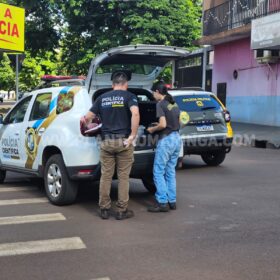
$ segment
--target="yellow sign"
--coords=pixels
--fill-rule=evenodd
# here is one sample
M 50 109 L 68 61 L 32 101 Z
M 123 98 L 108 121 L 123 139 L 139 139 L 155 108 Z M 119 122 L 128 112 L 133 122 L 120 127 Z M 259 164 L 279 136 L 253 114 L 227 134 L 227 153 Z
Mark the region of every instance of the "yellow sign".
M 20 52 L 24 52 L 24 31 L 25 13 L 24 9 L 13 6 L 0 3 L 0 50 L 8 50 Z

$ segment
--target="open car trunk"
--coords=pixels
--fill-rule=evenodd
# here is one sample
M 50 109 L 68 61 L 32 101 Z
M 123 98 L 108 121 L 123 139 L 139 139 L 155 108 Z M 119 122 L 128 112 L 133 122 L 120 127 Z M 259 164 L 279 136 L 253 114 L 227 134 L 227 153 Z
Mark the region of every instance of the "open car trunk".
M 136 151 L 143 150 L 152 149 L 155 147 L 155 143 L 153 143 L 151 135 L 146 132 L 146 128 L 153 123 L 158 121 L 156 117 L 156 103 L 151 92 L 147 90 L 138 88 L 130 88 L 127 90 L 136 95 L 138 102 L 139 109 L 140 113 L 140 127 L 139 125 L 137 144 L 135 148 Z M 112 88 L 103 88 L 96 91 L 92 99 L 93 102 L 100 96 L 106 92 L 112 90 Z
M 97 90 L 110 87 L 112 83 L 111 78 L 112 73 L 117 70 L 126 70 L 130 71 L 132 75 L 128 85 L 132 88 L 150 89 L 154 81 L 165 67 L 167 65 L 171 62 L 188 56 L 189 52 L 185 49 L 171 46 L 149 45 L 130 45 L 128 46 L 122 46 L 115 48 L 113 48 L 97 56 L 92 60 L 86 80 L 85 85 L 91 95 L 95 93 Z

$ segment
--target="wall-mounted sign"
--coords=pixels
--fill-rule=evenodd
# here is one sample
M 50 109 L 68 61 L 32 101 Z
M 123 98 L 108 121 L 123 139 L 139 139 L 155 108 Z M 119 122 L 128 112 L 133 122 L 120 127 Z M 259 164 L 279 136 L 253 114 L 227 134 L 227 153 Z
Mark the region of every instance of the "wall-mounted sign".
M 24 9 L 13 6 L 0 3 L 0 50 L 6 50 L 20 52 L 24 52 L 24 33 L 25 13 Z
M 251 49 L 263 49 L 276 48 L 280 49 L 280 13 L 276 13 L 271 15 L 256 19 L 252 21 L 251 38 Z

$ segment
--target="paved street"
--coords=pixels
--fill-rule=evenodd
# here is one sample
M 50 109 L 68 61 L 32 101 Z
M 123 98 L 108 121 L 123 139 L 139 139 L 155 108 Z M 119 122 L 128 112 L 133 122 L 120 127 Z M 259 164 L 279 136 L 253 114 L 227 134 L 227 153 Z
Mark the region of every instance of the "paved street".
M 31 181 L 25 176 L 10 173 L 6 183 L 0 186 L 0 280 L 30 280 L 34 279 L 59 280 L 88 280 L 92 279 L 115 280 L 172 280 L 279 280 L 280 270 L 280 207 L 279 150 L 234 147 L 222 166 L 217 168 L 205 166 L 199 157 L 186 158 L 184 170 L 178 171 L 178 210 L 167 213 L 152 214 L 146 211 L 146 207 L 152 200 L 152 196 L 147 193 L 140 181 L 133 181 L 130 194 L 131 198 L 130 208 L 135 211 L 135 218 L 123 221 L 109 220 L 101 220 L 97 215 L 98 185 L 81 187 L 77 204 L 65 207 L 57 207 L 47 203 L 42 189 L 37 186 L 37 182 Z M 114 182 L 112 197 L 116 198 L 117 190 Z

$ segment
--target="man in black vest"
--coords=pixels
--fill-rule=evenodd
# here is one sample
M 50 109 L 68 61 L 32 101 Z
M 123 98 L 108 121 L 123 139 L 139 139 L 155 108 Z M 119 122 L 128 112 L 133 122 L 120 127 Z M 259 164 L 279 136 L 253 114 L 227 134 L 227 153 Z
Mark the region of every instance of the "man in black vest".
M 135 216 L 132 210 L 128 210 L 129 192 L 129 177 L 134 158 L 134 150 L 133 141 L 136 137 L 140 119 L 138 104 L 136 96 L 128 91 L 128 75 L 122 71 L 118 71 L 112 75 L 113 86 L 113 90 L 103 94 L 95 101 L 91 109 L 82 120 L 88 123 L 96 116 L 100 116 L 102 123 L 102 139 L 100 155 L 101 169 L 101 173 L 99 197 L 100 214 L 102 219 L 108 219 L 110 215 L 111 201 L 110 194 L 112 179 L 116 165 L 119 183 L 118 188 L 118 200 L 116 204 L 117 210 L 116 219 L 121 220 Z

